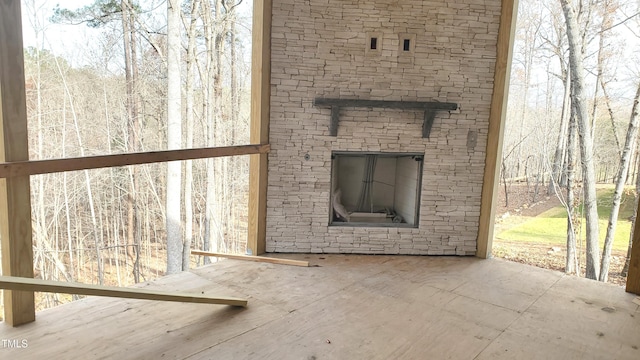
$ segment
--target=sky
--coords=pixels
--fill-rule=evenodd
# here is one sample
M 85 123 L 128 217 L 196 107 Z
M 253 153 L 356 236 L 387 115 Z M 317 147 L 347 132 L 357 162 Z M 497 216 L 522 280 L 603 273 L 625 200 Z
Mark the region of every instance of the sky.
M 73 66 L 82 66 L 92 64 L 92 53 L 100 52 L 99 43 L 103 29 L 94 29 L 84 25 L 75 25 L 53 24 L 49 21 L 54 9 L 59 3 L 61 7 L 74 10 L 92 3 L 96 0 L 22 0 L 23 43 L 25 47 L 35 46 L 39 43 L 41 48 L 49 50 L 54 54 L 65 58 Z M 160 17 L 166 16 L 166 0 L 139 0 L 145 9 L 155 9 Z M 252 0 L 244 0 L 239 8 L 244 17 L 250 16 Z M 36 29 L 42 29 L 38 35 Z
M 47 49 L 58 55 L 62 56 L 72 61 L 83 62 L 82 57 L 79 58 L 79 49 L 84 48 L 94 40 L 98 35 L 100 31 L 83 26 L 79 26 L 55 24 L 51 24 L 48 17 L 52 15 L 52 10 L 56 5 L 62 2 L 59 0 L 22 0 L 22 14 L 23 42 L 25 47 L 35 47 L 39 43 L 41 48 Z M 91 3 L 91 0 L 66 0 L 60 5 L 70 9 L 76 9 Z M 37 34 L 36 27 L 42 30 L 38 36 Z

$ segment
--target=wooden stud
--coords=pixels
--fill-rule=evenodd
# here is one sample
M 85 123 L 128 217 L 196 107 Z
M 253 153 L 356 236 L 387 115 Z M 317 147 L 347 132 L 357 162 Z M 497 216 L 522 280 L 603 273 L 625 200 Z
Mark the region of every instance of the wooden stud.
M 0 178 L 5 178 L 28 175 L 102 168 L 118 166 L 136 165 L 161 162 L 198 159 L 241 155 L 262 154 L 267 153 L 271 146 L 267 145 L 247 145 L 223 147 L 202 148 L 136 153 L 119 154 L 76 158 L 58 159 L 31 161 L 17 161 L 0 163 Z
M 629 267 L 628 272 L 626 284 L 626 291 L 640 296 L 640 219 L 636 219 L 636 220 L 633 232 L 632 244 Z M 640 203 L 638 207 L 640 211 Z
M 251 143 L 269 144 L 270 96 L 271 64 L 271 34 L 272 0 L 254 0 L 253 7 L 252 46 L 251 114 L 250 139 Z M 266 252 L 266 226 L 268 159 L 267 153 L 250 156 L 248 233 L 247 248 L 254 256 Z
M 196 250 L 192 250 L 191 253 L 193 255 L 197 255 L 217 257 L 222 257 L 232 259 L 249 261 L 270 263 L 284 265 L 288 265 L 304 267 L 309 267 L 309 262 L 297 260 L 276 258 L 259 256 L 239 255 L 200 251 Z
M 65 282 L 28 278 L 5 276 L 0 276 L 0 288 L 15 290 L 35 292 L 49 292 L 84 295 L 149 300 L 177 302 L 197 303 L 214 304 L 246 307 L 248 301 L 245 299 L 222 297 L 214 297 L 197 294 L 190 294 L 135 288 L 124 288 L 87 284 Z
M 20 0 L 2 0 L 0 4 L 0 161 L 24 161 L 29 159 L 28 142 L 22 30 Z M 33 263 L 30 185 L 28 175 L 6 179 L 0 179 L 0 236 L 2 244 L 2 274 L 10 276 L 33 277 Z M 4 321 L 12 326 L 24 324 L 35 320 L 34 293 L 22 291 L 4 291 Z
M 512 59 L 515 28 L 518 4 L 518 0 L 502 0 L 500 23 L 498 32 L 497 47 L 493 92 L 490 108 L 489 126 L 487 140 L 484 176 L 483 181 L 476 257 L 487 258 L 491 257 L 495 213 L 498 190 L 504 132 L 504 125 L 508 100 L 508 90 Z

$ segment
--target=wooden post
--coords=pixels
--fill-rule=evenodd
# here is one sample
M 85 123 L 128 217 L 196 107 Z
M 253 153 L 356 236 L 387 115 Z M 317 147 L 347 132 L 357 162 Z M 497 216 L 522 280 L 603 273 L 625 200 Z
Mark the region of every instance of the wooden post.
M 635 226 L 633 232 L 632 245 L 627 279 L 626 284 L 626 291 L 635 294 L 640 295 L 640 219 L 636 219 Z M 638 207 L 640 209 L 640 203 Z
M 252 42 L 251 112 L 250 139 L 251 144 L 269 144 L 270 97 L 271 57 L 271 34 L 272 0 L 254 0 L 253 15 Z M 266 215 L 268 154 L 264 154 L 250 155 L 249 195 L 248 234 L 247 249 L 253 255 L 258 255 L 265 252 L 266 244 Z
M 28 144 L 24 66 L 20 0 L 1 0 L 0 5 L 0 161 L 4 162 L 29 160 Z M 32 233 L 29 176 L 19 176 L 0 180 L 0 235 L 2 250 L 2 267 L 3 275 L 33 278 L 33 262 Z M 35 321 L 34 292 L 24 291 L 4 291 L 4 321 L 13 326 Z
M 482 191 L 476 257 L 487 258 L 491 257 L 493 234 L 493 225 L 495 214 L 495 202 L 497 198 L 502 152 L 504 128 L 508 98 L 508 91 L 513 51 L 513 46 L 518 4 L 518 0 L 502 0 L 500 21 L 497 44 L 497 55 L 495 68 L 493 92 L 490 108 L 490 113 L 485 162 L 485 166 Z

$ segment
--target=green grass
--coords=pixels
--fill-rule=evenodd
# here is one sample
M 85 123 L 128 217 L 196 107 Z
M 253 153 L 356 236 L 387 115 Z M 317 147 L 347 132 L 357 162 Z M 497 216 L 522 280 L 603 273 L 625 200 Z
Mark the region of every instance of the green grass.
M 535 217 L 530 218 L 522 223 L 502 232 L 497 235 L 498 239 L 528 243 L 548 244 L 550 246 L 562 246 L 566 245 L 566 229 L 567 225 L 566 212 L 563 207 L 555 207 Z M 631 223 L 628 219 L 632 216 L 634 199 L 632 194 L 625 192 L 623 195 L 614 239 L 613 250 L 626 251 L 628 246 L 629 236 L 631 228 Z M 597 190 L 600 236 L 601 249 L 602 248 L 612 204 L 613 188 L 605 188 Z M 584 238 L 585 230 L 584 219 L 579 237 Z

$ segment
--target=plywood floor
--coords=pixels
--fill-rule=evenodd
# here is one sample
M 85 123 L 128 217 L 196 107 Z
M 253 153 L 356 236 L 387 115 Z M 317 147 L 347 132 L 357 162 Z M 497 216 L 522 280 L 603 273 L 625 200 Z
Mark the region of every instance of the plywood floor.
M 615 286 L 567 276 L 559 273 L 504 261 L 453 257 L 364 256 L 331 255 L 288 255 L 287 258 L 304 259 L 320 266 L 307 268 L 229 260 L 150 283 L 144 287 L 249 298 L 249 307 L 245 309 L 214 305 L 170 303 L 102 298 L 90 298 L 38 313 L 36 322 L 16 328 L 0 325 L 0 339 L 26 340 L 27 347 L 9 349 L 0 345 L 0 359 L 353 359 L 640 359 L 640 308 L 632 302 L 635 297 Z

